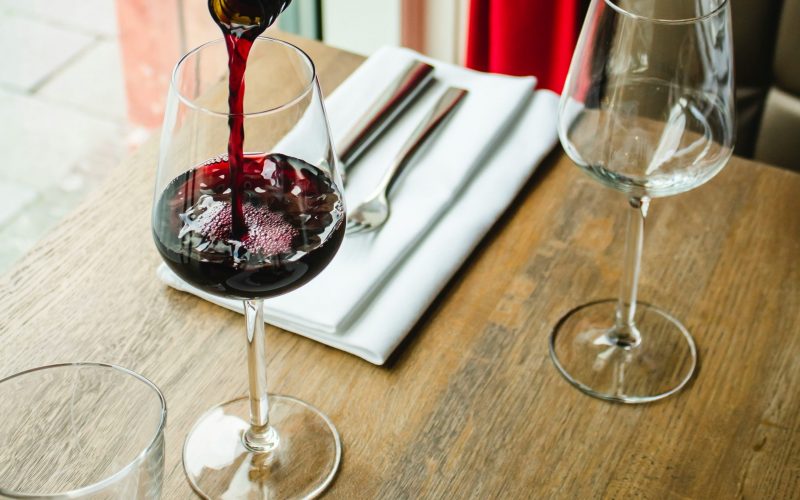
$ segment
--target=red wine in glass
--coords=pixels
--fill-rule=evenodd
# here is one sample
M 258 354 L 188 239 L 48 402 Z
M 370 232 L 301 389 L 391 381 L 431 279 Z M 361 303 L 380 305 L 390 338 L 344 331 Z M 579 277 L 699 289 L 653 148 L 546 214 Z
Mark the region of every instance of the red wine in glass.
M 170 268 L 183 279 L 206 292 L 227 297 L 247 299 L 272 297 L 296 289 L 309 281 L 325 268 L 336 253 L 343 239 L 342 206 L 338 191 L 320 170 L 305 161 L 280 154 L 244 154 L 240 178 L 240 193 L 247 232 L 240 240 L 231 237 L 233 192 L 228 183 L 229 162 L 225 157 L 215 158 L 182 174 L 169 183 L 155 205 L 153 231 L 157 249 Z

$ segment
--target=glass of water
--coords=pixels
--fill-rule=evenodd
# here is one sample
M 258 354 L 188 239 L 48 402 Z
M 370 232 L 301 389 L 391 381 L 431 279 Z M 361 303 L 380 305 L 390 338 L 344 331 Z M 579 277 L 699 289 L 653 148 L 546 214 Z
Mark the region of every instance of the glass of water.
M 164 428 L 166 421 L 166 402 L 160 390 L 149 380 L 127 369 L 112 365 L 95 363 L 75 363 L 46 366 L 22 372 L 0 381 L 0 498 L 60 498 L 127 499 L 147 500 L 160 498 L 164 466 Z

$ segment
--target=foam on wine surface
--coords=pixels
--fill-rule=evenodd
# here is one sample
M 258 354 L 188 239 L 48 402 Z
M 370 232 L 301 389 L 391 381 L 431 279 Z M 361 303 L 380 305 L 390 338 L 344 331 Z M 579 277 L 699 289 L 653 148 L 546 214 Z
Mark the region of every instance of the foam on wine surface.
M 230 233 L 232 193 L 227 180 L 229 163 L 226 154 L 186 172 L 170 182 L 156 203 L 153 228 L 157 248 L 170 268 L 189 283 L 209 293 L 236 298 L 263 298 L 278 295 L 297 288 L 318 274 L 333 258 L 344 236 L 344 213 L 340 192 L 323 171 L 301 160 L 280 154 L 249 154 L 244 156 L 242 175 L 242 190 L 243 212 L 249 231 L 241 238 L 233 238 Z

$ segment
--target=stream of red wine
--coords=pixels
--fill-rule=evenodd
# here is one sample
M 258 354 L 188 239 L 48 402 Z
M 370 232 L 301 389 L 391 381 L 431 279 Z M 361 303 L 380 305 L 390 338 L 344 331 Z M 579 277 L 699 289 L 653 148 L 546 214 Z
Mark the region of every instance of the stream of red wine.
M 249 53 L 256 35 L 251 38 L 235 35 L 228 32 L 224 33 L 229 59 L 228 63 L 229 71 L 229 124 L 230 132 L 228 145 L 229 167 L 229 178 L 231 183 L 232 195 L 231 205 L 232 211 L 232 239 L 241 239 L 247 232 L 244 216 L 244 212 L 242 196 L 243 185 L 242 167 L 244 154 L 243 150 L 244 142 L 244 114 L 245 72 Z
M 222 31 L 228 52 L 229 86 L 229 127 L 230 131 L 228 149 L 232 195 L 232 239 L 240 239 L 247 234 L 247 228 L 245 223 L 242 190 L 243 178 L 242 174 L 244 150 L 244 115 L 245 75 L 249 53 L 256 38 L 277 20 L 278 15 L 288 6 L 291 0 L 229 0 L 218 5 L 219 10 L 215 9 L 214 0 L 210 0 L 209 6 L 212 17 Z M 240 17 L 248 20 L 248 24 L 240 24 Z M 225 14 L 226 19 L 221 19 L 219 14 Z M 250 15 L 242 15 L 243 11 Z

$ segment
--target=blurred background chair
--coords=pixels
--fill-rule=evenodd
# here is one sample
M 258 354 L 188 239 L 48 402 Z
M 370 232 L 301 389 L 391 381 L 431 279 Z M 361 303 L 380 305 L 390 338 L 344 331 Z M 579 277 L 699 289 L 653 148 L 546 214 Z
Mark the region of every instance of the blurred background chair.
M 737 87 L 737 107 L 739 123 L 737 154 L 800 172 L 800 0 L 731 0 L 734 30 L 735 64 Z

